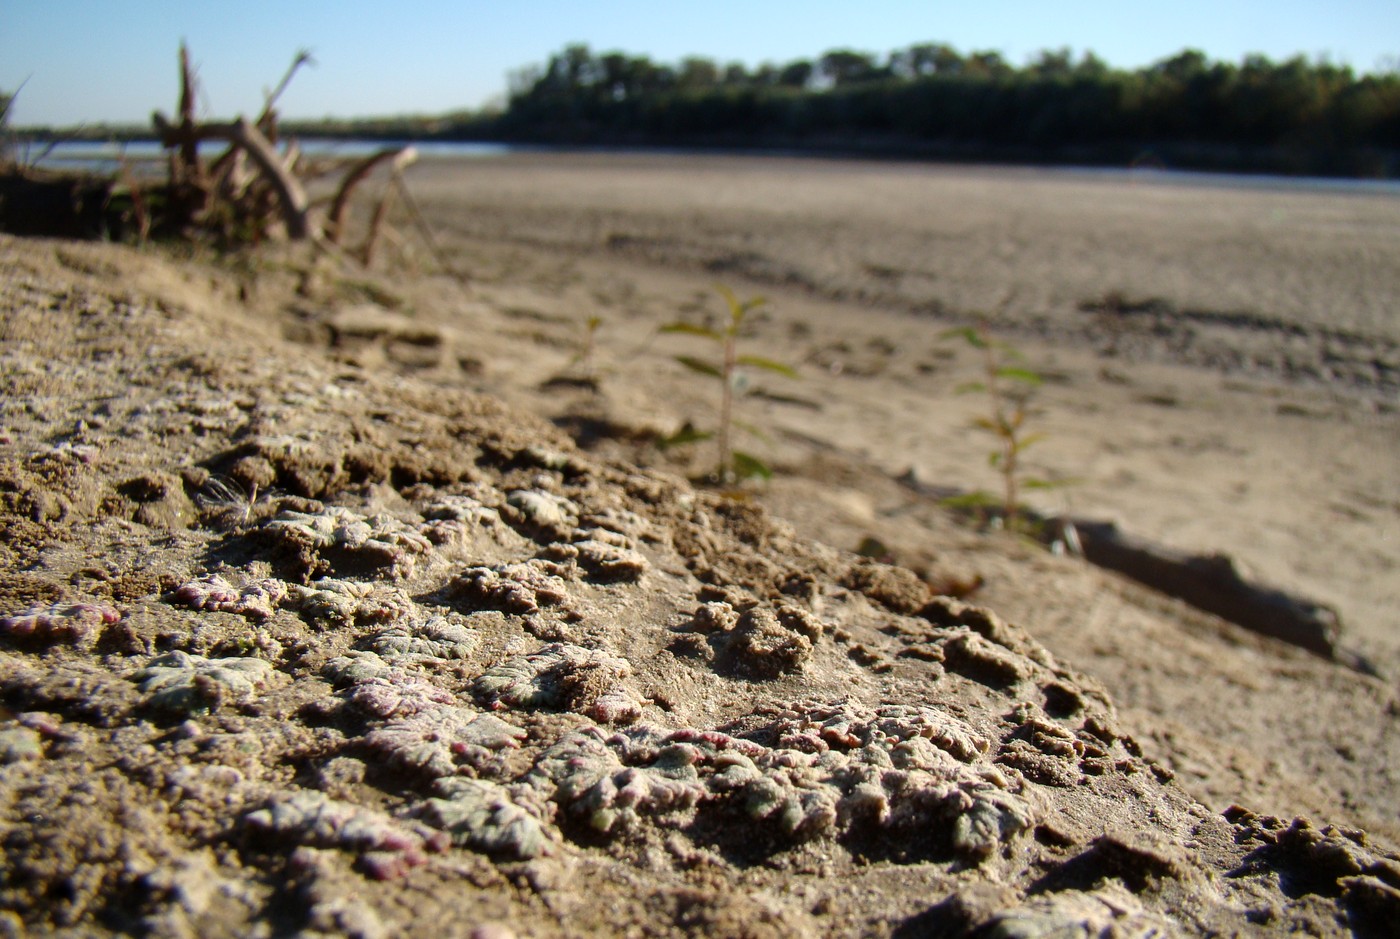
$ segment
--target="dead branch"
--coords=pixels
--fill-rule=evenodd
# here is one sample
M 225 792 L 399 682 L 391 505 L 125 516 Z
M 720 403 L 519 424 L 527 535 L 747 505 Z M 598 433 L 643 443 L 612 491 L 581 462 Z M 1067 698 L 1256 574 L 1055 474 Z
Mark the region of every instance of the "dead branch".
M 151 120 L 169 156 L 170 208 L 161 224 L 190 236 L 202 231 L 224 239 L 255 243 L 267 236 L 279 217 L 288 239 L 311 240 L 329 254 L 343 258 L 350 199 L 375 169 L 388 162 L 391 172 L 374 205 L 366 238 L 356 253 L 367 266 L 381 238 L 395 236 L 387 221 L 395 199 L 401 197 L 429 250 L 441 268 L 463 282 L 467 279 L 452 268 L 404 182 L 404 171 L 418 156 L 415 147 L 385 149 L 350 165 L 341 178 L 324 222 L 307 194 L 308 182 L 324 171 L 303 158 L 295 140 L 289 142 L 282 153 L 277 144 L 277 102 L 300 67 L 314 63 L 308 50 L 299 50 L 279 83 L 267 94 L 257 122 L 240 117 L 228 122 L 200 121 L 195 117 L 196 79 L 187 47 L 180 45 L 181 88 L 177 120 L 173 121 L 157 111 Z M 212 163 L 199 160 L 199 143 L 220 140 L 228 145 Z M 138 215 L 150 206 L 137 206 Z
M 435 237 L 406 183 L 402 174 L 396 174 L 394 180 L 410 213 L 420 233 L 439 266 L 462 285 L 468 284 L 469 279 L 466 275 L 456 270 L 439 246 Z
M 289 138 L 286 144 L 285 154 L 282 158 L 283 165 L 287 167 L 289 171 L 300 178 L 303 161 L 303 154 L 300 143 L 294 138 Z
M 184 146 L 208 139 L 226 140 L 242 148 L 257 165 L 277 196 L 289 237 L 296 239 L 312 237 L 313 229 L 309 215 L 309 199 L 299 180 L 287 170 L 275 148 L 259 130 L 245 118 L 239 118 L 232 122 L 195 124 L 188 127 L 173 125 L 158 111 L 152 118 L 164 146 Z
M 182 177 L 181 182 L 199 183 L 202 168 L 198 158 L 198 138 L 189 133 L 196 125 L 195 115 L 196 81 L 191 64 L 187 46 L 182 42 L 179 53 L 181 80 L 181 90 L 179 102 L 180 126 L 188 132 L 180 144 L 178 151 Z
M 384 225 L 397 188 L 391 185 L 386 185 L 381 191 L 371 218 L 365 239 L 360 249 L 359 254 L 361 264 L 367 268 L 372 265 L 375 248 Z
M 151 229 L 151 217 L 147 206 L 144 192 L 141 184 L 135 177 L 124 156 L 119 165 L 119 177 L 123 186 L 128 190 L 132 203 L 132 209 L 137 225 L 138 244 L 144 245 L 149 237 Z
M 256 177 L 247 165 L 247 153 L 238 147 L 230 147 L 226 160 L 222 158 L 215 166 L 218 176 L 221 196 L 229 202 L 234 202 L 241 198 L 251 185 Z
M 274 119 L 274 110 L 276 102 L 287 88 L 298 69 L 304 65 L 315 65 L 311 52 L 304 48 L 298 50 L 287 71 L 273 91 L 266 93 L 264 108 L 256 123 L 261 127 Z
M 345 175 L 332 203 L 325 227 L 325 235 L 330 242 L 339 244 L 350 199 L 356 187 L 366 179 L 375 168 L 386 161 L 392 160 L 391 171 L 396 175 L 419 158 L 415 147 L 407 147 L 400 149 L 386 149 L 377 152 L 352 165 Z

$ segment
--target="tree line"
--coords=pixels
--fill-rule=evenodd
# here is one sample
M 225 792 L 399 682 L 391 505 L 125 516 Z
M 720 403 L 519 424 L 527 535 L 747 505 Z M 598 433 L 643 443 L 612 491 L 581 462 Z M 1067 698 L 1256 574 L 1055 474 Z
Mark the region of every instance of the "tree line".
M 748 67 L 695 56 L 672 65 L 620 52 L 595 53 L 584 45 L 570 45 L 541 65 L 518 70 L 510 76 L 508 106 L 499 115 L 466 119 L 451 130 L 507 140 L 565 144 L 789 147 L 1041 161 L 1124 162 L 1143 157 L 1172 164 L 1386 175 L 1400 174 L 1400 71 L 1358 75 L 1348 66 L 1298 56 L 1279 63 L 1257 54 L 1235 63 L 1213 61 L 1190 49 L 1138 70 L 1114 69 L 1090 52 L 1076 58 L 1066 49 L 1045 51 L 1020 68 L 993 51 L 962 53 L 948 44 L 915 44 L 882 57 L 853 50 L 832 50 L 815 59 Z
M 961 52 L 947 44 L 921 43 L 880 56 L 847 49 L 830 50 L 818 57 L 752 67 L 694 56 L 670 64 L 620 52 L 594 53 L 587 45 L 569 45 L 544 63 L 515 70 L 508 78 L 509 97 L 503 109 L 442 115 L 286 122 L 286 131 L 308 136 L 497 141 L 561 145 L 715 147 L 1038 163 L 1141 164 L 1194 168 L 1400 178 L 1400 69 L 1358 75 L 1349 66 L 1297 56 L 1278 62 L 1253 54 L 1236 63 L 1216 61 L 1189 49 L 1138 70 L 1113 68 L 1090 52 L 1076 57 L 1067 49 L 1045 50 L 1019 68 L 994 51 Z M 142 132 L 93 126 L 64 135 L 74 139 L 142 136 Z M 0 147 L 11 97 L 0 92 Z

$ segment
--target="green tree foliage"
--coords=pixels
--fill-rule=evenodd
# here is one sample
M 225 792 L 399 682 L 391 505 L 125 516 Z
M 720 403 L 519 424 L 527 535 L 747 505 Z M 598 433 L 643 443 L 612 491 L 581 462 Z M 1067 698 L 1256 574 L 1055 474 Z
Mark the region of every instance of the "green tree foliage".
M 962 53 L 947 44 L 922 43 L 892 52 L 883 59 L 865 52 L 838 48 L 811 60 L 766 64 L 753 69 L 694 56 L 672 66 L 617 52 L 597 54 L 584 45 L 568 46 L 542 66 L 512 72 L 510 105 L 491 130 L 505 139 L 575 142 L 819 146 L 841 141 L 864 148 L 935 154 L 1124 163 L 1149 150 L 1179 165 L 1278 162 L 1269 168 L 1335 172 L 1400 172 L 1400 71 L 1357 76 L 1349 67 L 1297 57 L 1279 63 L 1255 54 L 1236 64 L 1211 61 L 1198 50 L 1186 50 L 1140 70 L 1114 69 L 1090 52 L 1077 57 L 1068 49 L 1046 50 L 1018 69 L 993 50 Z
M 776 84 L 782 87 L 800 89 L 805 88 L 810 81 L 814 70 L 812 63 L 806 60 L 798 60 L 778 68 Z
M 848 50 L 833 50 L 822 56 L 818 64 L 818 73 L 830 87 L 841 88 L 876 81 L 890 77 L 889 69 L 879 66 L 872 55 Z

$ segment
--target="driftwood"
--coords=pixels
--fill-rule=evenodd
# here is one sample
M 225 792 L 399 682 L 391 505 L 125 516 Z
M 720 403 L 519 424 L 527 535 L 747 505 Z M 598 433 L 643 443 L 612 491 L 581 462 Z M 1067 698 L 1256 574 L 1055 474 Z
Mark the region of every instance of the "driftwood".
M 296 140 L 279 141 L 277 102 L 300 67 L 311 62 L 310 53 L 300 50 L 279 83 L 268 92 L 257 120 L 201 121 L 196 117 L 197 80 L 188 50 L 182 43 L 179 52 L 180 95 L 174 119 L 157 110 L 151 118 L 161 144 L 167 151 L 168 176 L 164 184 L 140 177 L 123 164 L 117 178 L 42 173 L 19 167 L 0 169 L 0 231 L 94 238 L 169 236 L 188 239 L 209 239 L 225 246 L 248 245 L 279 237 L 314 243 L 321 251 L 369 265 L 381 240 L 401 244 L 388 220 L 392 206 L 401 201 L 431 254 L 443 270 L 464 283 L 467 278 L 453 268 L 423 218 L 404 179 L 404 170 L 418 158 L 414 146 L 387 148 L 348 165 L 304 160 Z M 388 165 L 388 176 L 375 199 L 362 245 L 345 250 L 351 198 L 376 169 Z M 317 203 L 310 196 L 306 180 L 342 172 L 332 197 Z M 201 157 L 200 145 L 212 142 L 224 145 L 212 160 Z
M 283 162 L 275 147 L 254 124 L 243 118 L 226 123 L 171 124 L 161 112 L 153 114 L 153 122 L 164 147 L 178 147 L 182 155 L 191 144 L 195 145 L 197 162 L 197 142 L 205 140 L 225 140 L 237 146 L 251 158 L 275 192 L 289 237 L 299 240 L 310 237 L 319 230 L 310 217 L 310 203 L 304 188 Z
M 324 232 L 329 241 L 334 244 L 340 244 L 345 225 L 345 218 L 353 192 L 377 167 L 386 162 L 391 163 L 391 172 L 396 178 L 408 166 L 418 159 L 417 148 L 406 147 L 401 149 L 385 149 L 368 156 L 350 167 L 334 197 L 325 223 Z M 389 190 L 386 189 L 379 202 L 380 207 L 386 203 Z M 377 208 L 376 215 L 383 211 Z M 374 241 L 371 234 L 370 242 Z
M 463 272 L 453 266 L 441 248 L 416 201 L 401 175 L 396 175 L 393 180 L 419 231 L 421 236 L 440 267 L 462 284 L 466 284 L 469 279 Z
M 314 61 L 309 50 L 301 49 L 297 53 L 289 67 L 277 86 L 265 96 L 264 108 L 258 122 L 259 126 L 271 126 L 276 118 L 275 104 L 289 85 L 296 72 L 304 65 L 315 65 Z
M 363 245 L 355 253 L 368 266 L 376 243 L 387 226 L 388 213 L 396 194 L 414 209 L 401 174 L 418 156 L 414 147 L 384 149 L 347 167 L 324 216 L 310 198 L 302 176 L 308 171 L 295 140 L 286 141 L 279 152 L 277 102 L 299 68 L 312 62 L 309 52 L 300 50 L 277 86 L 266 94 L 262 112 L 254 122 L 242 117 L 223 122 L 201 122 L 194 117 L 195 79 L 186 47 L 180 49 L 180 112 L 176 122 L 156 111 L 152 121 L 162 144 L 170 150 L 170 202 L 176 217 L 166 220 L 166 227 L 189 233 L 208 230 L 230 241 L 255 242 L 282 232 L 291 240 L 310 240 L 335 253 L 345 241 L 350 202 L 357 188 L 381 165 L 390 165 L 390 181 L 380 191 Z M 199 144 L 215 140 L 229 145 L 222 155 L 207 165 L 199 156 Z M 443 260 L 429 234 L 425 235 L 432 252 Z
M 198 138 L 193 131 L 196 125 L 195 112 L 196 83 L 188 52 L 188 48 L 182 43 L 179 53 L 181 80 L 181 93 L 179 101 L 180 125 L 184 132 L 183 137 L 178 146 L 178 164 L 185 172 L 195 174 L 195 178 L 187 181 L 196 185 L 200 185 L 203 166 L 198 157 Z M 162 119 L 161 115 L 156 114 L 158 129 Z M 186 182 L 186 180 L 171 180 L 175 182 Z

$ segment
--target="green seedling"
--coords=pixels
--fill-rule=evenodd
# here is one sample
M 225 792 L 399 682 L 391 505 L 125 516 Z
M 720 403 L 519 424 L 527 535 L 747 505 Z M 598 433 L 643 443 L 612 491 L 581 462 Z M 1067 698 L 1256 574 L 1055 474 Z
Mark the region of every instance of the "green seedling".
M 596 393 L 599 389 L 599 376 L 596 365 L 597 334 L 604 321 L 600 316 L 594 315 L 589 317 L 582 323 L 582 334 L 577 341 L 576 351 L 561 372 L 546 380 L 541 387 L 547 388 L 580 388 Z
M 944 331 L 940 339 L 961 339 L 982 355 L 983 380 L 959 385 L 957 393 L 982 393 L 988 395 L 989 411 L 973 420 L 974 426 L 992 435 L 997 441 L 987 460 L 1002 478 L 1002 494 L 999 498 L 983 491 L 946 500 L 953 507 L 982 511 L 999 510 L 1006 531 L 1021 530 L 1021 493 L 1026 490 L 1055 488 L 1069 483 L 1065 480 L 1055 480 L 1026 476 L 1024 472 L 1023 453 L 1043 438 L 1043 434 L 1026 432 L 1026 422 L 1037 413 L 1030 405 L 1043 380 L 1041 375 L 1025 365 L 1023 356 L 1013 346 L 987 336 L 984 331 L 970 326 Z
M 757 369 L 795 378 L 798 374 L 789 366 L 765 357 L 738 353 L 737 345 L 747 315 L 767 302 L 762 296 L 740 301 L 733 292 L 722 286 L 717 288 L 728 308 L 728 321 L 720 330 L 685 322 L 677 322 L 662 327 L 661 332 L 692 335 L 717 344 L 721 350 L 720 363 L 687 355 L 675 356 L 676 361 L 693 372 L 719 380 L 722 388 L 716 431 L 702 431 L 688 424 L 674 435 L 662 441 L 662 446 L 672 446 L 712 439 L 717 440 L 717 467 L 713 478 L 723 486 L 749 478 L 771 479 L 772 470 L 753 455 L 734 449 L 732 441 L 734 429 L 743 430 L 762 439 L 765 435 L 757 428 L 734 419 L 735 400 L 749 390 L 745 369 Z
M 596 374 L 595 357 L 597 333 L 603 322 L 602 318 L 596 314 L 587 318 L 583 325 L 584 334 L 581 340 L 579 350 L 569 364 L 569 368 L 577 371 L 583 380 L 591 383 L 596 382 Z

